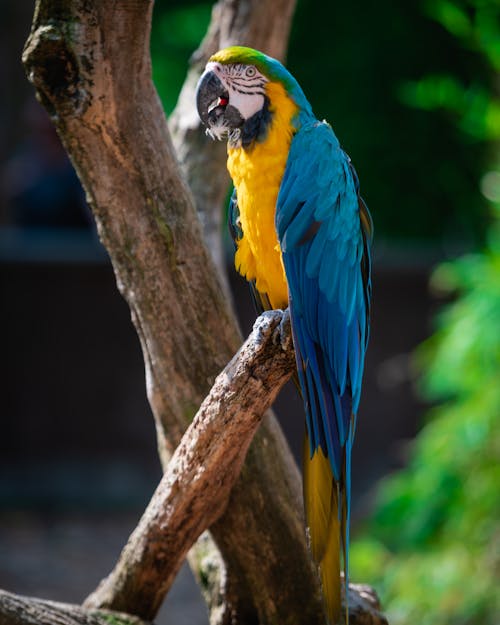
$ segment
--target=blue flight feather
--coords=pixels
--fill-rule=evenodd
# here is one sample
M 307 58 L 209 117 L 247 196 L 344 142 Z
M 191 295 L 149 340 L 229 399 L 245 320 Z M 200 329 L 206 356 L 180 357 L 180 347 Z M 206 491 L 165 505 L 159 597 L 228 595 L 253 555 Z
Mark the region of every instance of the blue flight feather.
M 371 217 L 358 194 L 359 188 L 357 177 L 348 157 L 342 150 L 330 126 L 325 122 L 314 121 L 303 125 L 292 140 L 286 167 L 278 197 L 275 221 L 289 290 L 291 318 L 299 375 L 305 405 L 310 457 L 320 448 L 328 459 L 334 479 L 340 486 L 339 518 L 344 526 L 344 567 L 348 576 L 348 549 L 350 510 L 350 470 L 355 421 L 360 399 L 364 357 L 367 341 L 371 294 L 370 267 Z
M 325 360 L 331 369 L 335 388 L 332 389 L 334 413 L 327 416 L 337 424 L 337 431 L 344 433 L 339 443 L 344 447 L 349 427 L 350 415 L 345 416 L 338 408 L 340 399 L 349 383 L 354 406 L 358 406 L 361 387 L 359 365 L 365 345 L 361 345 L 359 326 L 366 326 L 368 313 L 361 283 L 362 279 L 360 262 L 366 250 L 360 218 L 357 190 L 358 184 L 347 156 L 341 149 L 330 126 L 325 123 L 315 122 L 302 127 L 293 140 L 277 203 L 276 222 L 289 288 L 297 313 L 302 319 L 298 338 L 305 341 L 302 351 L 306 362 L 313 357 L 307 350 L 309 340 L 325 349 Z M 339 458 L 330 458 L 333 474 L 340 475 Z M 310 383 L 318 383 L 317 375 L 306 377 Z M 314 402 L 315 414 L 318 405 Z

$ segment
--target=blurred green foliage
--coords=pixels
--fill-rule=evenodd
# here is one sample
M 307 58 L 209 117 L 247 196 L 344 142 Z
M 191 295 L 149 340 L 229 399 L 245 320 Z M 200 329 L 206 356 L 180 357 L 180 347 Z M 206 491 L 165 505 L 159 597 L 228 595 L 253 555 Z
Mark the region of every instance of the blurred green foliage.
M 459 1 L 443 0 L 428 0 L 425 6 L 427 14 L 438 21 L 448 32 L 456 37 L 464 49 L 482 58 L 491 71 L 488 81 L 475 79 L 465 84 L 455 76 L 434 73 L 416 82 L 403 84 L 400 89 L 401 99 L 411 105 L 415 105 L 422 109 L 432 110 L 441 109 L 452 113 L 460 130 L 474 140 L 489 142 L 493 137 L 500 137 L 500 104 L 498 100 L 491 97 L 491 90 L 495 83 L 498 90 L 498 74 L 500 70 L 500 32 L 499 5 L 497 1 L 487 0 L 463 0 Z
M 498 219 L 490 234 L 488 248 L 481 254 L 471 255 L 439 267 L 433 278 L 434 285 L 443 290 L 458 289 L 458 298 L 438 317 L 438 331 L 418 350 L 417 359 L 423 374 L 423 389 L 428 399 L 441 401 L 429 414 L 429 420 L 418 436 L 408 468 L 385 481 L 381 487 L 374 515 L 360 538 L 352 546 L 352 576 L 372 583 L 381 594 L 391 625 L 475 623 L 485 625 L 496 625 L 500 611 L 500 594 L 498 590 L 498 576 L 500 572 L 500 496 L 500 226 Z
M 166 112 L 169 114 L 175 106 L 179 92 L 186 75 L 188 63 L 191 54 L 196 50 L 205 34 L 210 19 L 212 3 L 193 0 L 170 0 L 166 2 L 155 2 L 151 39 L 151 53 L 153 65 L 153 78 Z
M 454 77 L 423 78 L 412 87 L 412 98 L 428 109 L 444 107 L 455 115 L 462 133 L 480 137 L 488 145 L 490 163 L 481 179 L 481 189 L 491 208 L 491 221 L 484 250 L 441 265 L 433 274 L 431 286 L 438 291 L 456 294 L 456 299 L 437 317 L 437 331 L 417 350 L 416 363 L 421 372 L 422 394 L 436 404 L 416 441 L 408 468 L 382 483 L 374 515 L 352 548 L 353 576 L 371 582 L 380 591 L 391 625 L 424 625 L 497 624 L 500 616 L 500 594 L 497 589 L 500 570 L 500 157 L 500 126 L 495 120 L 500 109 L 500 93 L 492 89 L 482 91 L 482 113 L 474 105 L 475 100 Z M 462 41 L 468 50 L 481 54 L 497 69 L 500 65 L 500 4 L 495 0 L 440 0 L 430 5 L 434 17 Z M 492 124 L 487 120 L 489 111 L 495 111 Z M 467 110 L 467 101 L 474 111 Z
M 363 193 L 374 216 L 377 238 L 432 240 L 447 247 L 457 243 L 468 246 L 480 240 L 485 228 L 485 204 L 474 200 L 478 175 L 485 162 L 485 148 L 480 141 L 463 138 L 448 121 L 449 112 L 431 116 L 401 97 L 402 86 L 409 81 L 416 81 L 430 73 L 455 74 L 462 84 L 472 83 L 487 84 L 492 80 L 491 72 L 481 57 L 467 59 L 461 47 L 449 33 L 423 14 L 420 0 L 382 3 L 362 2 L 353 7 L 350 3 L 334 2 L 329 9 L 318 0 L 299 3 L 288 63 L 308 94 L 318 115 L 329 119 L 345 148 L 351 156 L 360 176 Z
M 496 52 L 491 60 L 483 54 L 469 53 L 483 45 L 483 39 L 496 41 L 494 25 L 485 17 L 480 18 L 488 27 L 471 24 L 469 14 L 456 3 L 430 1 L 425 14 L 421 0 L 392 1 L 380 3 L 362 0 L 354 5 L 344 2 L 325 3 L 321 0 L 298 0 L 291 38 L 287 65 L 301 83 L 317 115 L 329 120 L 358 170 L 364 195 L 374 215 L 378 242 L 384 239 L 424 242 L 429 241 L 448 250 L 457 246 L 471 248 L 483 239 L 487 223 L 487 205 L 477 194 L 477 181 L 488 160 L 487 143 L 479 132 L 465 135 L 448 121 L 457 114 L 458 105 L 469 113 L 469 101 L 474 98 L 474 111 L 469 126 L 483 120 L 484 93 L 488 93 L 496 75 L 492 65 L 499 59 Z M 187 61 L 204 34 L 210 15 L 211 3 L 188 0 L 156 2 L 152 38 L 154 78 L 167 113 L 172 110 L 186 71 Z M 444 99 L 438 115 L 430 115 L 421 107 L 424 99 L 433 107 L 435 98 Z M 433 18 L 438 10 L 445 15 L 446 28 L 436 24 Z M 451 97 L 458 102 L 454 110 L 448 105 Z M 444 77 L 454 75 L 454 83 L 447 84 Z M 468 45 L 456 38 L 457 30 Z

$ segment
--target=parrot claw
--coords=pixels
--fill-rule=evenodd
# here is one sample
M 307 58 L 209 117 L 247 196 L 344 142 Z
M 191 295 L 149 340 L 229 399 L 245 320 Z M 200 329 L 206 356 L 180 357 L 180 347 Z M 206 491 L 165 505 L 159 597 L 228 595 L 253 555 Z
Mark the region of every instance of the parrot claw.
M 282 313 L 282 317 L 279 326 L 279 331 L 280 343 L 283 351 L 288 351 L 292 346 L 292 339 L 291 324 L 289 308 L 286 308 Z

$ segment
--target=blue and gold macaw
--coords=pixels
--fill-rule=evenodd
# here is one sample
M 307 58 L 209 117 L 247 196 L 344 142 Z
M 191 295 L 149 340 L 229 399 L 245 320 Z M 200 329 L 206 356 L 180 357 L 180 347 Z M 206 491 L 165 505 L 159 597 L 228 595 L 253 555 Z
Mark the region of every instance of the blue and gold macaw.
M 246 47 L 229 47 L 218 52 L 210 58 L 197 88 L 197 106 L 200 117 L 212 138 L 228 140 L 228 169 L 235 186 L 229 212 L 230 228 L 236 245 L 235 268 L 250 282 L 259 310 L 289 307 L 296 355 L 297 371 L 306 414 L 306 438 L 304 458 L 304 497 L 310 548 L 320 573 L 328 623 L 339 623 L 341 616 L 340 559 L 343 551 L 345 580 L 348 581 L 351 453 L 360 398 L 365 353 L 368 339 L 371 290 L 370 251 L 372 224 L 369 212 L 360 195 L 356 173 L 329 124 L 314 117 L 311 107 L 298 83 L 282 64 L 260 52 Z

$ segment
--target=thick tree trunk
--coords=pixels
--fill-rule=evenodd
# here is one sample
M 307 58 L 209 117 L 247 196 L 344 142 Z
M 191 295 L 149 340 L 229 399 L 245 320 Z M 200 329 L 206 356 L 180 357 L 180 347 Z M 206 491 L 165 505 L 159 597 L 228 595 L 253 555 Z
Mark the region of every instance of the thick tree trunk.
M 248 448 L 265 412 L 292 373 L 295 363 L 288 313 L 271 311 L 259 317 L 250 336 L 239 351 L 221 373 L 178 446 L 148 507 L 124 549 L 115 568 L 86 602 L 87 606 L 110 607 L 152 617 L 156 614 L 189 549 L 204 529 L 220 518 L 227 504 L 230 492 L 238 476 Z
M 119 288 L 128 303 L 141 341 L 145 363 L 148 395 L 156 421 L 159 449 L 164 468 L 216 376 L 237 349 L 240 339 L 203 238 L 192 197 L 177 164 L 163 112 L 151 80 L 149 34 L 153 0 L 37 0 L 32 31 L 22 55 L 29 77 L 52 119 L 82 181 L 95 216 L 99 234 L 110 255 Z M 317 582 L 305 545 L 299 474 L 275 419 L 267 417 L 251 446 L 240 477 L 231 493 L 227 510 L 203 537 L 191 560 L 209 603 L 211 624 L 322 623 Z M 149 607 L 115 583 L 105 597 L 97 592 L 87 605 L 116 607 L 144 618 L 152 617 L 166 589 L 155 579 L 154 602 Z M 253 10 L 260 9 L 260 19 L 271 20 L 262 0 L 235 0 L 218 5 L 224 18 L 221 33 L 248 21 L 257 34 L 259 21 L 252 21 Z M 270 21 L 266 25 L 269 38 L 283 39 L 277 49 L 261 45 L 275 54 L 283 50 L 293 3 L 280 0 L 281 7 L 288 7 L 284 23 L 275 32 Z M 215 201 L 225 182 L 212 188 L 206 223 L 216 221 Z M 208 201 L 198 189 L 199 204 Z M 258 43 L 250 38 L 242 43 Z

